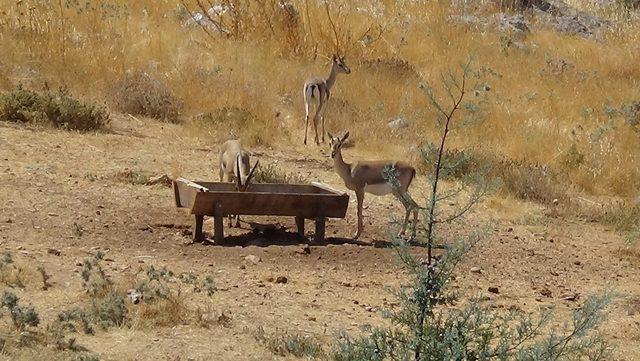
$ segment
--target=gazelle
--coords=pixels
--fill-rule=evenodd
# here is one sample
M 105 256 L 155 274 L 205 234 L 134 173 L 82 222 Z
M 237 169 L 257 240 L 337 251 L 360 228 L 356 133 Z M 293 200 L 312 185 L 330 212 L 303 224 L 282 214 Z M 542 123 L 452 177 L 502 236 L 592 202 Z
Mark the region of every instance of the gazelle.
M 404 234 L 411 211 L 415 217 L 411 237 L 415 236 L 419 206 L 408 196 L 407 191 L 415 176 L 416 172 L 414 168 L 408 164 L 400 161 L 359 161 L 349 164 L 344 161 L 341 151 L 342 146 L 349 135 L 348 131 L 343 137 L 335 137 L 328 133 L 331 150 L 331 157 L 334 162 L 334 169 L 343 180 L 347 188 L 355 192 L 357 200 L 357 207 L 358 227 L 354 239 L 359 237 L 363 229 L 363 218 L 362 213 L 364 196 L 365 192 L 380 196 L 392 194 L 401 201 L 406 210 L 404 221 L 399 236 Z M 396 171 L 396 185 L 390 184 L 383 174 L 388 168 Z
M 227 140 L 221 147 L 219 157 L 220 182 L 224 182 L 224 175 L 228 176 L 226 181 L 230 182 L 235 179 L 237 190 L 243 193 L 247 189 L 254 174 L 256 168 L 259 162 L 257 160 L 254 166 L 250 169 L 250 153 L 243 148 L 239 140 Z M 240 227 L 240 218 L 236 215 L 236 227 Z M 229 216 L 229 226 L 232 227 L 232 220 L 233 216 Z
M 325 142 L 324 114 L 327 102 L 330 99 L 331 89 L 335 83 L 338 73 L 343 73 L 348 74 L 351 72 L 350 68 L 346 65 L 344 56 L 333 55 L 332 60 L 331 69 L 329 75 L 326 79 L 318 78 L 307 80 L 304 85 L 303 92 L 305 107 L 305 131 L 304 144 L 307 145 L 307 135 L 309 119 L 309 109 L 313 100 L 317 99 L 316 113 L 313 119 L 313 123 L 315 135 L 315 142 L 319 145 L 318 130 L 318 121 L 322 122 L 322 142 Z

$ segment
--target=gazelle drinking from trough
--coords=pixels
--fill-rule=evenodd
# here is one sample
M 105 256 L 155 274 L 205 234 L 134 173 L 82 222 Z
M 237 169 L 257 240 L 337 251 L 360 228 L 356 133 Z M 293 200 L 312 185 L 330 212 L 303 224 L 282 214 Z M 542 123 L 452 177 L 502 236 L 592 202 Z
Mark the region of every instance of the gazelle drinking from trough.
M 315 99 L 317 103 L 315 115 L 313 119 L 313 123 L 315 135 L 315 142 L 319 145 L 318 130 L 318 122 L 321 121 L 322 143 L 325 140 L 324 115 L 329 98 L 331 94 L 331 89 L 335 83 L 338 73 L 343 73 L 348 74 L 351 72 L 350 68 L 346 65 L 344 56 L 333 55 L 332 62 L 329 75 L 326 79 L 322 78 L 318 78 L 307 80 L 304 85 L 303 93 L 305 108 L 305 129 L 304 144 L 307 145 L 307 135 L 309 120 L 309 114 L 310 106 Z
M 362 213 L 364 196 L 365 192 L 380 196 L 392 194 L 403 203 L 406 212 L 400 235 L 404 234 L 411 213 L 413 212 L 414 218 L 412 230 L 412 239 L 415 236 L 419 206 L 409 197 L 407 192 L 416 174 L 415 169 L 407 163 L 399 161 L 357 161 L 350 164 L 344 161 L 341 151 L 343 144 L 349 135 L 348 131 L 343 137 L 336 137 L 328 133 L 331 150 L 331 157 L 334 163 L 334 169 L 343 180 L 347 188 L 355 192 L 357 201 L 358 228 L 354 238 L 358 238 L 363 230 L 363 217 Z M 386 178 L 384 173 L 392 169 L 396 176 L 394 182 L 389 182 Z
M 256 168 L 259 162 L 257 160 L 252 169 L 250 166 L 250 153 L 243 148 L 239 140 L 228 140 L 221 146 L 219 157 L 220 182 L 224 182 L 224 176 L 227 175 L 227 181 L 230 182 L 235 179 L 237 191 L 243 192 L 247 189 L 254 174 Z M 236 215 L 236 227 L 240 227 L 240 217 Z M 229 216 L 229 226 L 232 227 L 232 220 L 233 216 Z

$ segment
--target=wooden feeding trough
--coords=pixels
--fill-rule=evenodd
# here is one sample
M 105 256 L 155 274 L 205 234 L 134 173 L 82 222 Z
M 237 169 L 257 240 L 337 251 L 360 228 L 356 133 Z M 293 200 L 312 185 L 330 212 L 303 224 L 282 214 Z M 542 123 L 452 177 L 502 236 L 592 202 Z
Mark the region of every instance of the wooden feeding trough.
M 180 178 L 173 182 L 176 206 L 183 208 L 189 208 L 191 214 L 195 215 L 195 226 L 193 231 L 194 241 L 202 241 L 204 237 L 202 231 L 204 216 L 214 216 L 215 243 L 220 243 L 224 239 L 223 224 L 224 217 L 230 215 L 255 215 L 294 216 L 298 233 L 304 237 L 304 219 L 310 219 L 315 221 L 315 241 L 319 242 L 324 240 L 326 218 L 345 218 L 349 198 L 348 194 L 336 191 L 323 184 L 314 182 L 310 185 L 272 184 L 252 184 L 247 191 L 239 192 L 233 183 L 206 182 L 195 182 Z

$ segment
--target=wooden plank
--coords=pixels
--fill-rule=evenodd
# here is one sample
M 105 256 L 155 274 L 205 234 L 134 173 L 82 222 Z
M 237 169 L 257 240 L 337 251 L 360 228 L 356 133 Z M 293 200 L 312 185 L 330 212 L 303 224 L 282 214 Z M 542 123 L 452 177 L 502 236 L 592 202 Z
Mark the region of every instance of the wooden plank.
M 217 202 L 214 207 L 214 226 L 215 240 L 216 244 L 221 244 L 224 239 L 224 228 L 223 230 L 224 219 L 222 206 Z
M 318 217 L 315 222 L 315 231 L 314 240 L 316 243 L 320 243 L 324 242 L 325 238 L 325 234 L 326 218 L 324 217 Z
M 181 183 L 182 183 L 186 185 L 197 189 L 201 191 L 209 191 L 209 189 L 202 185 L 184 178 L 179 178 L 175 181 Z
M 200 192 L 195 195 L 195 200 L 191 209 L 191 213 L 198 214 L 213 215 L 214 209 L 214 204 L 218 203 L 223 207 L 224 215 L 263 215 L 286 216 L 300 216 L 313 219 L 319 216 L 322 208 L 324 217 L 339 218 L 345 218 L 349 196 L 345 194 L 341 196 L 325 194 L 279 194 L 244 192 Z
M 265 183 L 259 183 L 255 184 L 250 184 L 248 192 L 254 193 L 266 193 L 289 194 L 324 194 L 333 193 L 320 188 L 309 185 L 283 184 Z M 232 183 L 210 182 L 204 182 L 196 181 L 198 182 L 193 182 L 207 189 L 211 192 L 236 192 L 236 186 Z
M 346 194 L 346 192 L 342 192 L 331 187 L 323 183 L 317 182 L 311 182 L 312 186 L 316 187 L 330 193 L 338 195 L 342 195 Z
M 195 215 L 195 222 L 193 232 L 193 241 L 196 242 L 204 242 L 203 227 L 204 216 L 200 215 Z
M 199 186 L 200 185 L 193 186 L 194 183 L 189 181 L 182 178 L 180 178 L 174 181 L 174 194 L 176 198 L 176 204 L 180 206 L 177 207 L 192 208 L 193 204 L 194 204 L 197 193 L 203 193 L 206 188 Z
M 172 186 L 174 191 L 174 195 L 176 206 L 177 207 L 179 208 L 183 206 L 181 206 L 180 198 L 180 194 L 176 180 L 173 180 L 172 182 Z
M 302 237 L 306 236 L 305 235 L 305 231 L 304 229 L 305 227 L 305 219 L 304 217 L 296 216 L 295 219 L 295 221 L 297 229 L 298 234 Z

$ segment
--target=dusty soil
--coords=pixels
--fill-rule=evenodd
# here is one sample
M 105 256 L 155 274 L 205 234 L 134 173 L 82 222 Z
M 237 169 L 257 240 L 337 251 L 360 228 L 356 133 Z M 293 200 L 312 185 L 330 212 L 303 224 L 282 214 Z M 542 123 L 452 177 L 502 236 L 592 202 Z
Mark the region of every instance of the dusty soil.
M 147 265 L 167 266 L 178 272 L 187 271 L 213 275 L 219 291 L 201 306 L 231 316 L 231 326 L 203 328 L 193 325 L 151 329 L 125 328 L 100 331 L 94 336 L 78 335 L 78 342 L 106 360 L 259 360 L 280 359 L 255 340 L 251 333 L 258 327 L 313 334 L 329 342 L 339 330 L 356 332 L 362 324 L 382 322 L 380 308 L 393 306 L 395 300 L 384 288 L 399 285 L 404 276 L 392 249 L 384 247 L 391 215 L 401 216 L 401 206 L 391 197 L 366 196 L 366 226 L 362 242 L 345 241 L 355 230 L 355 206 L 351 202 L 346 220 L 329 220 L 326 235 L 337 238 L 323 245 L 311 245 L 308 255 L 292 237 L 263 238 L 246 236 L 248 228 L 227 230 L 230 236 L 224 245 L 192 244 L 188 232 L 193 220 L 184 209 L 175 209 L 172 190 L 167 187 L 128 184 L 114 176 L 126 169 L 204 180 L 216 180 L 217 145 L 192 136 L 180 126 L 116 117 L 110 133 L 80 134 L 48 129 L 44 131 L 0 122 L 0 251 L 10 251 L 22 262 L 42 264 L 52 276 L 53 287 L 44 292 L 33 286 L 15 290 L 22 300 L 37 307 L 45 325 L 63 308 L 80 303 L 83 297 L 77 263 L 98 249 L 106 252 L 108 269 L 114 278 L 124 283 L 137 268 Z M 626 250 L 621 237 L 611 230 L 575 219 L 556 218 L 542 206 L 494 196 L 480 206 L 463 226 L 466 230 L 494 221 L 485 238 L 462 266 L 456 285 L 466 296 L 483 295 L 494 307 L 519 308 L 532 313 L 546 307 L 555 307 L 559 318 L 564 318 L 589 295 L 609 287 L 620 293 L 602 330 L 616 347 L 614 360 L 640 360 L 640 256 L 636 250 Z M 345 190 L 323 148 L 299 144 L 286 149 L 257 148 L 262 163 L 277 162 L 283 168 Z M 249 221 L 279 222 L 293 231 L 293 219 L 244 217 Z M 424 192 L 426 180 L 421 177 L 413 187 L 415 195 Z M 262 258 L 258 264 L 247 263 L 243 258 L 249 254 Z M 356 148 L 344 151 L 347 160 L 360 156 Z M 286 285 L 269 281 L 278 276 L 287 276 Z M 487 292 L 489 285 L 499 287 L 498 295 Z M 563 300 L 564 296 L 579 294 L 576 301 Z M 49 248 L 60 249 L 60 256 L 48 253 Z M 456 232 L 444 228 L 445 236 L 454 237 Z M 482 273 L 470 273 L 470 267 L 481 267 Z M 207 220 L 204 229 L 212 233 L 211 220 Z M 25 351 L 24 360 L 34 356 Z

